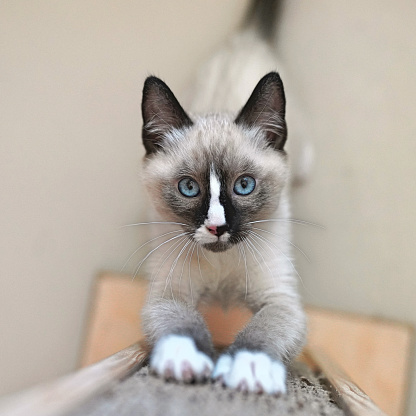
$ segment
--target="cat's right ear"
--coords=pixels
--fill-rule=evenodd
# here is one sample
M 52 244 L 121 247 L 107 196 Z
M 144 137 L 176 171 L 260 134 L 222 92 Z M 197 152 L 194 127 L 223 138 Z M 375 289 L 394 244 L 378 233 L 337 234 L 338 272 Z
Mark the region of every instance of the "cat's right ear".
M 192 121 L 183 109 L 170 89 L 163 81 L 156 77 L 150 76 L 145 81 L 143 90 L 142 107 L 143 124 L 142 135 L 143 142 L 147 155 L 154 153 L 163 147 L 163 142 L 166 138 L 166 134 L 175 129 L 190 127 L 193 123 Z

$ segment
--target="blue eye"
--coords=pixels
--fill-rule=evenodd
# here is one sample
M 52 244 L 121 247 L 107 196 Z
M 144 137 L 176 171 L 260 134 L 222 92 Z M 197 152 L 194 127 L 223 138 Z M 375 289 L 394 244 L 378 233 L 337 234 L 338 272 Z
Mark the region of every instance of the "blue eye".
M 254 188 L 255 190 L 256 183 L 255 179 L 250 176 L 241 176 L 241 177 L 237 179 L 234 185 L 234 191 L 237 195 L 241 195 L 243 196 L 248 195 L 253 192 Z
M 183 178 L 185 179 L 180 180 L 178 184 L 178 188 L 181 194 L 187 197 L 195 197 L 200 194 L 200 189 L 198 183 L 190 177 Z

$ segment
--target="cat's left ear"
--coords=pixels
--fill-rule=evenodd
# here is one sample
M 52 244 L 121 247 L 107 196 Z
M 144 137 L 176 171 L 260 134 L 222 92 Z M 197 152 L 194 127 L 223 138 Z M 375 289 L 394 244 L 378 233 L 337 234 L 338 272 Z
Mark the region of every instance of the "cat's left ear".
M 166 138 L 166 134 L 175 129 L 190 127 L 193 123 L 192 121 L 183 109 L 170 89 L 163 81 L 156 77 L 151 76 L 146 79 L 143 90 L 142 109 L 143 123 L 142 136 L 143 142 L 147 155 L 154 153 L 163 147 L 163 142 Z
M 282 81 L 278 73 L 274 72 L 270 72 L 259 81 L 249 99 L 236 118 L 235 123 L 249 127 L 258 127 L 263 131 L 267 140 L 273 148 L 282 151 L 287 138 L 287 129 L 285 119 L 285 95 Z

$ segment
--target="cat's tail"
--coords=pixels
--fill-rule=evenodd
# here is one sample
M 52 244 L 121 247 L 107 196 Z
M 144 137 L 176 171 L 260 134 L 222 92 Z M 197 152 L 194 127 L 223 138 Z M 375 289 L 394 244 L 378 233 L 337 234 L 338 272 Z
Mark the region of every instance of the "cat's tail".
M 218 50 L 200 67 L 194 82 L 185 95 L 187 108 L 196 113 L 217 112 L 226 111 L 236 113 L 245 103 L 259 80 L 267 73 L 277 69 L 282 76 L 288 101 L 287 112 L 289 135 L 288 146 L 291 160 L 292 172 L 292 183 L 296 184 L 303 183 L 309 174 L 312 163 L 312 146 L 306 138 L 304 120 L 291 91 L 289 76 L 284 70 L 278 60 L 276 49 L 275 32 L 281 13 L 282 0 L 252 0 L 241 28 Z
M 242 25 L 238 31 L 200 67 L 196 77 L 196 81 L 192 89 L 192 94 L 188 95 L 189 101 L 189 107 L 193 112 L 202 113 L 216 111 L 221 112 L 225 111 L 236 112 L 241 108 L 262 76 L 279 66 L 272 45 L 272 39 L 276 22 L 276 17 L 278 0 L 253 0 L 247 12 Z
M 247 10 L 245 18 L 241 29 L 250 28 L 257 32 L 264 40 L 272 42 L 275 35 L 277 24 L 280 18 L 280 14 L 282 7 L 282 0 L 252 0 Z

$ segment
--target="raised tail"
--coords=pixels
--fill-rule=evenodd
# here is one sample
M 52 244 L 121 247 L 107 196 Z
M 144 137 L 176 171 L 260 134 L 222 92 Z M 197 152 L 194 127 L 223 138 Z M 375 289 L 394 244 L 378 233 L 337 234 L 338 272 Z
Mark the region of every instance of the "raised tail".
M 275 35 L 276 27 L 276 23 L 279 19 L 282 8 L 282 0 L 252 0 L 243 22 L 243 28 L 253 28 L 265 40 L 272 41 Z

